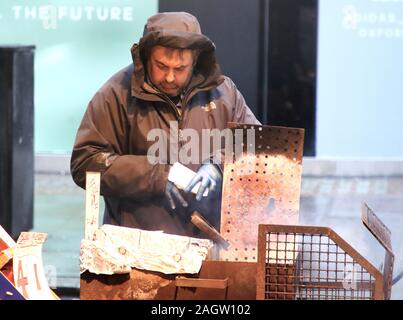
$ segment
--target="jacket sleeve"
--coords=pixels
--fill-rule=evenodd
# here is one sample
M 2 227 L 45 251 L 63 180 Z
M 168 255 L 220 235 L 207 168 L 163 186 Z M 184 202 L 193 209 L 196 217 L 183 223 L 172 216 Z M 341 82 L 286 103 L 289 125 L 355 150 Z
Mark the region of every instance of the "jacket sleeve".
M 226 97 L 225 99 L 231 111 L 227 113 L 229 114 L 227 122 L 239 123 L 253 125 L 261 125 L 253 113 L 248 106 L 243 96 L 234 83 L 230 78 L 226 77 L 221 89 L 221 94 Z M 225 160 L 225 148 L 221 148 L 221 149 L 214 151 L 214 153 L 210 155 L 210 158 L 205 160 L 212 161 L 215 159 L 215 162 L 220 168 L 223 171 Z
M 122 106 L 116 93 L 110 88 L 110 93 L 98 92 L 90 102 L 78 130 L 71 158 L 71 173 L 75 183 L 85 189 L 85 177 L 87 171 L 101 172 L 101 194 L 107 196 L 140 198 L 142 199 L 163 194 L 170 166 L 163 164 L 150 164 L 146 155 L 134 155 L 128 154 L 128 144 L 129 136 L 126 109 Z
M 249 124 L 262 125 L 257 119 L 253 113 L 248 106 L 243 96 L 236 86 L 233 81 L 228 78 L 229 85 L 233 102 L 232 104 L 233 108 L 233 117 L 232 122 Z

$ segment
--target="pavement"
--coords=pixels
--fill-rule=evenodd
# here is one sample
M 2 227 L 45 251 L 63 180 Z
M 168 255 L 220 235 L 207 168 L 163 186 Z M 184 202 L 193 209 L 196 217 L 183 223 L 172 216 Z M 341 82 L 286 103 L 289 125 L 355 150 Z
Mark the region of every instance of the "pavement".
M 349 176 L 343 177 L 311 176 L 307 175 L 302 177 L 302 185 L 300 205 L 300 223 L 305 225 L 322 226 L 330 227 L 349 243 L 375 266 L 381 269 L 384 258 L 384 250 L 381 246 L 362 224 L 360 216 L 362 203 L 366 202 L 369 206 L 382 220 L 391 231 L 392 235 L 392 243 L 395 254 L 395 276 L 403 270 L 403 176 Z M 43 258 L 49 284 L 65 299 L 79 299 L 79 256 L 80 242 L 84 235 L 85 192 L 76 186 L 69 175 L 36 173 L 35 178 L 34 231 L 49 233 L 43 248 Z M 403 280 L 392 287 L 392 300 L 403 300 Z

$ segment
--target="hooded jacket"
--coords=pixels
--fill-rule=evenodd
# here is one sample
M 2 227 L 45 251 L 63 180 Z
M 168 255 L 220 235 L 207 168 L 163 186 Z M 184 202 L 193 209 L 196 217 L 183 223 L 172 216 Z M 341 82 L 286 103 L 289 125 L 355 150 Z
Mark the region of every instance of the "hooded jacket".
M 190 236 L 199 236 L 198 231 L 190 224 L 190 214 L 197 209 L 215 226 L 219 225 L 221 199 L 208 197 L 199 202 L 194 200 L 194 195 L 185 195 L 189 203 L 189 208 L 178 207 L 175 211 L 170 208 L 164 193 L 170 166 L 174 161 L 170 157 L 170 150 L 172 131 L 170 137 L 170 122 L 177 121 L 179 128 L 179 133 L 188 128 L 196 130 L 202 138 L 202 129 L 215 129 L 224 130 L 229 122 L 259 124 L 235 85 L 229 78 L 222 75 L 215 57 L 215 47 L 212 41 L 202 34 L 197 19 L 188 13 L 159 13 L 149 18 L 145 27 L 143 37 L 131 49 L 133 63 L 110 78 L 93 97 L 88 106 L 77 133 L 71 159 L 71 174 L 76 184 L 85 189 L 85 176 L 87 171 L 101 171 L 101 192 L 105 201 L 104 223 L 139 228 L 145 230 L 162 230 L 167 233 Z M 151 48 L 156 45 L 178 48 L 197 49 L 200 53 L 190 81 L 181 99 L 182 113 L 178 112 L 177 108 L 170 98 L 147 83 L 146 67 L 147 59 Z M 147 156 L 149 148 L 156 142 L 146 139 L 151 129 L 162 129 L 167 135 L 168 139 L 165 150 L 161 152 L 166 154 L 166 163 L 151 163 Z M 187 166 L 196 172 L 200 165 L 194 164 Z M 178 141 L 179 145 L 183 145 L 184 141 Z

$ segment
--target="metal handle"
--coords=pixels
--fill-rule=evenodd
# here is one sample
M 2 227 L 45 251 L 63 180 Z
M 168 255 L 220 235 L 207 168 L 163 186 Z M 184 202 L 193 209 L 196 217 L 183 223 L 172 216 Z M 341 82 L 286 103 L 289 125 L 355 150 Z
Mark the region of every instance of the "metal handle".
M 176 287 L 189 287 L 200 288 L 221 289 L 227 289 L 231 284 L 231 282 L 229 278 L 221 279 L 208 279 L 192 278 L 188 278 L 180 276 L 175 277 L 175 283 Z

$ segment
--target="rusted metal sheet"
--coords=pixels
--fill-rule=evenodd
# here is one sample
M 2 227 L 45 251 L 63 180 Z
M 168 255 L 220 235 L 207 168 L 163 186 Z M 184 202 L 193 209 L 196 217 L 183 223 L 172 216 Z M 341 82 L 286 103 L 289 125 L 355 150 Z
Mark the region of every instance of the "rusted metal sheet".
M 256 297 L 256 263 L 250 263 L 215 261 L 204 261 L 199 274 L 195 275 L 181 276 L 178 280 L 177 275 L 166 275 L 161 273 L 145 271 L 133 269 L 130 274 L 120 275 L 97 275 L 87 272 L 81 274 L 80 287 L 80 299 L 85 300 L 172 300 L 176 299 L 181 300 L 254 300 Z
M 201 271 L 198 277 L 204 279 L 224 279 L 228 278 L 229 284 L 227 294 L 225 289 L 192 288 L 179 288 L 177 299 L 190 300 L 256 300 L 256 275 L 257 263 L 239 262 L 213 261 L 204 261 Z
M 293 225 L 298 224 L 299 202 L 300 198 L 304 129 L 266 126 L 230 124 L 234 137 L 242 130 L 246 142 L 247 130 L 253 130 L 255 137 L 255 154 L 247 150 L 250 146 L 248 141 L 244 146 L 242 155 L 238 156 L 233 163 L 226 162 L 224 170 L 223 195 L 221 214 L 221 234 L 230 244 L 229 249 L 220 251 L 220 259 L 227 261 L 257 261 L 257 252 L 258 224 L 288 224 Z
M 394 261 L 395 257 L 393 252 L 391 238 L 391 231 L 387 227 L 376 215 L 369 207 L 366 203 L 363 203 L 361 215 L 363 223 L 385 249 L 385 255 L 383 275 L 384 275 L 384 294 L 386 299 L 391 299 L 391 292 L 393 277 L 393 273 Z
M 257 299 L 261 300 L 280 299 L 321 300 L 378 300 L 391 298 L 383 292 L 389 292 L 390 286 L 385 291 L 384 284 L 384 278 L 381 272 L 377 269 L 357 251 L 336 233 L 332 229 L 323 227 L 275 225 L 259 225 L 258 254 L 257 283 Z
M 175 300 L 179 299 L 178 298 L 178 293 L 180 289 L 185 288 L 190 288 L 194 290 L 207 289 L 211 291 L 215 289 L 220 289 L 216 291 L 221 291 L 221 299 L 226 300 L 228 299 L 228 289 L 231 283 L 230 279 L 228 277 L 224 279 L 216 279 L 194 278 L 189 278 L 178 276 L 177 278 L 176 276 L 175 287 L 176 285 Z
M 391 239 L 391 232 L 368 206 L 367 204 L 363 203 L 362 207 L 361 216 L 363 223 L 367 228 L 381 244 L 386 250 L 392 253 L 393 252 L 392 248 Z
M 87 271 L 80 276 L 80 300 L 141 300 L 166 299 L 171 300 L 174 296 L 174 292 L 171 287 L 175 277 L 174 275 L 166 275 L 161 273 L 144 271 L 133 268 L 129 274 L 99 275 L 94 274 Z
M 223 289 L 227 289 L 230 284 L 229 278 L 221 279 L 208 279 L 192 278 L 188 278 L 181 276 L 177 276 L 175 280 L 175 283 L 176 287 L 199 288 Z

